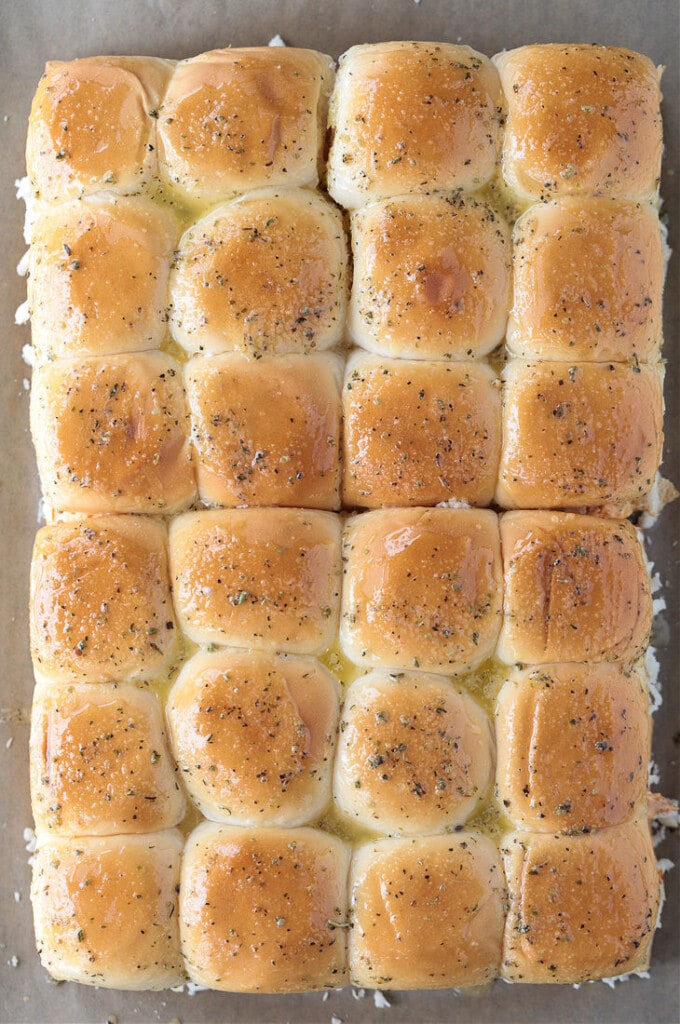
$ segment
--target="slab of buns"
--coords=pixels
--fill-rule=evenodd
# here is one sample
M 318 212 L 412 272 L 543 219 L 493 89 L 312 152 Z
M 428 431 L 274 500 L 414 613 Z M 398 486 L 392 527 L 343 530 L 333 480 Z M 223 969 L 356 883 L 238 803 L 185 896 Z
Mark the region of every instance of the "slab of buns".
M 31 572 L 31 643 L 36 679 L 31 741 L 31 786 L 37 838 L 32 894 L 38 949 L 52 977 L 107 987 L 147 990 L 192 983 L 233 992 L 288 992 L 346 985 L 398 989 L 480 986 L 492 981 L 574 983 L 646 970 L 659 911 L 660 879 L 646 816 L 651 733 L 646 659 L 653 611 L 649 572 L 632 513 L 652 507 L 662 450 L 661 305 L 666 253 L 657 211 L 661 145 L 659 71 L 644 55 L 593 45 L 530 45 L 493 58 L 449 43 L 391 42 L 353 47 L 338 63 L 317 52 L 284 48 L 222 49 L 182 61 L 104 56 L 48 65 L 34 99 L 28 135 L 29 305 L 35 356 L 30 415 L 48 522 L 37 534 Z

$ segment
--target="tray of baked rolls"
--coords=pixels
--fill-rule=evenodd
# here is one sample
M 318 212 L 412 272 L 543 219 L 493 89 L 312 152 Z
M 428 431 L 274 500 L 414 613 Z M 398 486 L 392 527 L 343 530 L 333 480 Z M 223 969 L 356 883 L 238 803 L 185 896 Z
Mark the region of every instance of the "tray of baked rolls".
M 494 44 L 496 33 L 453 34 L 413 9 L 408 17 L 339 43 L 332 32 L 253 31 L 241 12 L 243 37 L 211 36 L 210 46 L 109 46 L 50 49 L 30 92 L 21 198 L 25 205 L 25 287 L 27 456 L 37 461 L 40 525 L 22 530 L 30 542 L 26 627 L 30 657 L 20 724 L 27 772 L 25 882 L 14 891 L 38 989 L 18 1010 L 19 956 L 7 955 L 14 1019 L 80 1019 L 96 1013 L 257 1020 L 515 1019 L 540 1003 L 553 1019 L 640 1019 L 635 1000 L 671 1021 L 678 942 L 670 828 L 675 824 L 672 719 L 673 464 L 667 459 L 673 394 L 664 402 L 664 376 L 676 355 L 669 325 L 668 227 L 659 187 L 668 128 L 662 116 L 663 47 L 627 36 L 591 43 L 566 30 Z

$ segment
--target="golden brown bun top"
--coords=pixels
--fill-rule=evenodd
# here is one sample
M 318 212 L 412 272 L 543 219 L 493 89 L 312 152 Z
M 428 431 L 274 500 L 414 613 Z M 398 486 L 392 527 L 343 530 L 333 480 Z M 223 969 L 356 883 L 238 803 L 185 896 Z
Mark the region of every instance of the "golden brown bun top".
M 337 684 L 334 678 L 314 660 L 231 649 L 212 653 L 199 653 L 186 663 L 168 697 L 167 711 L 174 749 L 183 778 L 196 802 L 208 818 L 240 824 L 301 825 L 321 815 L 330 797 L 330 772 L 338 709 Z
M 31 571 L 31 645 L 36 671 L 47 677 L 66 681 L 103 682 L 154 677 L 162 672 L 174 648 L 175 626 L 170 594 L 164 525 L 155 521 L 132 516 L 104 516 L 43 527 L 36 535 Z
M 652 843 L 647 822 L 629 824 L 587 835 L 557 836 L 518 832 L 505 837 L 502 845 L 511 902 L 506 924 L 503 978 L 528 983 L 576 983 L 646 969 L 658 912 L 660 885 Z
M 662 294 L 665 267 L 661 227 L 656 212 L 649 204 L 602 198 L 569 197 L 552 203 L 534 205 L 516 222 L 514 234 L 514 304 L 508 327 L 508 344 L 512 353 L 528 357 L 600 361 L 654 358 L 658 353 L 662 329 Z
M 30 116 L 26 159 L 31 186 L 40 199 L 55 202 L 105 188 L 125 193 L 139 191 L 156 167 L 155 129 L 159 103 L 174 62 L 154 58 L 113 56 L 84 58 L 66 62 L 49 62 L 35 94 Z
M 340 442 L 340 358 L 332 355 L 291 355 L 256 361 L 237 354 L 224 354 L 205 359 L 192 359 L 185 368 L 185 381 L 192 422 L 192 438 L 197 460 L 197 475 L 201 498 L 207 503 L 228 506 L 288 506 L 334 510 L 339 508 Z
M 217 353 L 236 350 L 255 357 L 292 352 L 306 353 L 327 348 L 341 338 L 344 322 L 348 274 L 346 246 L 341 215 L 332 204 L 310 189 L 264 189 L 217 206 L 191 227 L 180 241 L 169 286 L 172 304 L 171 329 L 176 340 L 189 352 Z
M 486 354 L 501 341 L 505 332 L 511 285 L 511 252 L 509 228 L 503 219 L 487 205 L 454 193 L 427 195 L 407 195 L 366 206 L 352 215 L 352 236 L 355 261 L 350 326 L 352 337 L 362 346 L 386 355 L 426 359 L 467 359 Z
M 133 989 L 163 989 L 183 982 L 185 975 L 179 940 L 178 882 L 182 837 L 177 830 L 144 835 L 51 839 L 38 847 L 34 870 L 32 896 L 38 945 L 43 963 L 53 977 L 110 988 Z
M 428 509 L 416 508 L 368 512 L 347 521 L 344 545 L 346 568 L 343 590 L 341 641 L 346 654 L 356 663 L 397 670 L 419 668 L 424 671 L 460 672 L 479 664 L 494 652 L 502 615 L 502 581 L 497 517 L 492 511 L 442 508 Z
M 184 814 L 184 802 L 165 741 L 159 704 L 152 694 L 125 684 L 49 685 L 38 689 L 33 703 L 31 745 L 31 787 L 36 825 L 54 835 L 82 835 L 154 832 L 178 824 Z
M 649 58 L 626 49 L 583 44 L 544 44 L 527 46 L 497 55 L 494 60 L 499 69 L 508 108 L 503 165 L 507 181 L 522 197 L 536 199 L 552 195 L 607 194 L 620 197 L 649 197 L 657 191 L 662 150 L 659 73 Z
M 651 731 L 649 712 L 649 697 L 646 683 L 639 671 L 625 672 L 616 665 L 548 665 L 512 673 L 498 695 L 496 710 L 496 730 L 498 746 L 498 790 L 505 812 L 520 827 L 542 832 L 596 829 L 616 825 L 634 817 L 646 796 Z
M 258 992 L 294 992 L 343 984 L 345 969 L 346 883 L 349 851 L 340 840 L 316 829 L 243 828 L 205 823 L 190 834 L 184 854 L 182 876 L 182 934 L 184 951 L 193 980 L 217 989 Z
M 554 661 L 569 662 L 630 661 L 636 658 L 647 644 L 652 618 L 652 602 L 649 580 L 640 541 L 632 524 L 624 520 L 614 522 L 599 517 L 544 511 L 518 511 L 505 514 L 500 521 L 505 583 L 505 614 L 498 650 L 499 656 L 508 663 L 541 664 Z
M 177 224 L 161 208 L 141 198 L 126 199 L 109 194 L 60 205 L 38 220 L 34 227 L 31 244 L 28 290 L 33 342 L 40 359 L 89 354 L 99 355 L 157 348 L 166 332 L 167 288 L 169 262 L 178 237 Z
M 344 413 L 344 502 L 346 506 L 376 508 L 382 506 L 423 505 L 435 504 L 452 498 L 482 507 L 491 503 L 495 489 L 500 451 L 500 382 L 488 365 L 468 362 L 452 363 L 383 358 L 356 354 L 347 364 L 343 393 Z
M 354 926 L 350 934 L 350 968 L 353 984 L 400 989 L 435 988 L 481 985 L 497 976 L 500 967 L 504 896 L 502 871 L 495 845 L 480 833 L 462 832 L 452 835 L 407 839 L 387 839 L 360 847 L 354 854 L 350 884 Z
M 504 371 L 504 437 L 496 501 L 505 508 L 569 508 L 583 509 L 604 506 L 614 515 L 625 516 L 641 506 L 652 488 L 661 460 L 663 440 L 663 401 L 661 377 L 657 367 L 604 363 L 571 363 L 560 361 L 527 362 L 511 359 Z
M 213 50 L 179 63 L 170 82 L 159 116 L 161 173 L 188 197 L 211 201 L 267 185 L 314 186 L 318 180 L 318 163 L 325 130 L 326 105 L 333 79 L 332 60 L 317 51 L 284 47 L 254 47 Z
M 321 654 L 331 643 L 337 627 L 340 578 L 340 520 L 333 513 L 295 509 L 256 509 L 189 512 L 175 519 L 170 526 L 170 552 L 175 604 L 183 630 L 195 641 L 301 654 Z
M 62 360 L 42 365 L 34 374 L 31 395 L 31 424 L 44 493 L 58 510 L 91 514 L 110 512 L 173 512 L 188 505 L 196 494 L 190 455 L 188 414 L 185 407 L 180 364 L 163 352 L 147 352 L 137 354 Z
M 468 47 L 442 43 L 404 41 L 355 46 L 342 56 L 331 106 L 330 121 L 335 134 L 329 157 L 328 187 L 335 200 L 351 209 L 375 198 L 433 188 L 461 188 L 470 191 L 482 186 L 493 174 L 497 157 L 501 96 L 498 74 L 488 58 Z
M 334 794 L 343 811 L 366 827 L 389 834 L 413 835 L 443 832 L 464 822 L 486 795 L 492 775 L 492 736 L 489 720 L 479 706 L 465 693 L 456 689 L 446 678 L 422 673 L 396 673 L 373 672 L 354 681 L 345 694 L 335 772 Z

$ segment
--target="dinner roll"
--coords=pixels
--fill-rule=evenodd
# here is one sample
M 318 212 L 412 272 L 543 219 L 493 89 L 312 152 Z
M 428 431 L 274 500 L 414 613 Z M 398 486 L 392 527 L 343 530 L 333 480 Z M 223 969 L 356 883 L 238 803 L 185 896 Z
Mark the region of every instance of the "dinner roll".
M 662 294 L 665 268 L 664 247 L 657 212 L 648 204 L 601 198 L 569 197 L 556 202 L 534 204 L 516 223 L 514 231 L 514 303 L 508 325 L 507 347 L 513 354 L 536 359 L 570 359 L 584 361 L 646 361 L 658 357 L 662 333 Z
M 66 836 L 153 832 L 176 825 L 184 816 L 184 801 L 166 745 L 159 704 L 152 694 L 126 684 L 63 685 L 49 684 L 37 689 L 33 700 L 31 734 L 31 797 L 37 831 Z
M 659 71 L 647 57 L 622 48 L 583 44 L 538 44 L 500 53 L 493 59 L 499 70 L 508 110 L 503 152 L 503 172 L 507 182 L 523 200 L 536 200 L 555 195 L 601 194 L 622 197 L 647 198 L 657 193 L 662 152 Z
M 37 531 L 31 566 L 30 609 L 31 654 L 37 675 L 57 681 L 102 682 L 149 679 L 166 671 L 175 648 L 175 619 L 170 594 L 165 527 L 152 519 L 130 516 L 104 516 L 58 523 Z
M 442 677 L 418 673 L 398 673 L 372 672 L 355 680 L 346 692 L 335 765 L 334 796 L 342 812 L 364 827 L 392 835 L 418 835 L 448 831 L 466 820 L 486 795 L 492 776 L 492 735 L 488 718 L 473 700 Z
M 348 361 L 343 392 L 344 422 L 344 448 L 343 489 L 344 504 L 351 507 L 429 505 L 452 499 L 478 506 L 489 505 L 494 496 L 500 455 L 500 380 L 485 364 L 397 360 L 357 354 Z
M 178 888 L 182 837 L 177 830 L 131 836 L 55 838 L 39 843 L 33 866 L 32 898 L 37 944 L 43 966 L 57 980 L 66 980 L 108 988 L 139 990 L 168 988 L 183 982 L 185 975 L 179 940 Z
M 568 836 L 518 832 L 504 837 L 503 858 L 511 905 L 506 922 L 502 974 L 505 980 L 528 983 L 578 983 L 647 969 L 659 908 L 660 882 L 647 822 L 635 822 L 589 834 Z
M 341 340 L 345 315 L 347 284 L 347 251 L 340 212 L 317 193 L 302 189 L 267 190 L 246 195 L 217 207 L 191 226 L 180 240 L 170 278 L 171 314 L 170 325 L 174 338 L 189 352 L 215 353 L 236 350 L 257 357 L 267 354 L 302 353 L 325 349 Z
M 56 206 L 34 225 L 29 261 L 28 300 L 31 317 L 32 341 L 40 360 L 88 354 L 101 355 L 157 348 L 166 332 L 167 281 L 170 260 L 178 235 L 174 219 L 158 206 L 138 197 L 127 199 L 108 194 Z
M 498 751 L 497 782 L 499 800 L 517 827 L 543 832 L 584 831 L 617 825 L 631 819 L 641 809 L 646 796 L 651 734 L 648 687 L 639 671 L 625 672 L 617 665 L 547 665 L 511 673 L 498 695 L 495 714 Z
M 510 299 L 511 264 L 509 227 L 490 207 L 454 192 L 442 194 L 401 196 L 368 206 L 352 215 L 352 241 L 354 256 L 354 276 L 348 326 L 353 339 L 361 346 L 384 355 L 412 358 L 468 359 L 486 354 L 503 341 Z
M 327 102 L 333 79 L 333 63 L 329 57 L 311 50 L 289 48 L 253 47 L 214 50 L 178 63 L 165 94 L 158 122 L 161 176 L 189 199 L 211 203 L 234 194 L 269 185 L 316 186 L 324 139 Z
M 504 565 L 505 611 L 497 654 L 507 664 L 522 663 L 632 661 L 644 651 L 648 642 L 652 620 L 652 596 L 643 551 L 635 528 L 627 521 L 615 522 L 597 517 L 542 511 L 517 511 L 501 516 L 500 526 Z
M 149 57 L 103 56 L 77 59 L 69 62 L 53 61 L 47 64 L 33 100 L 29 121 L 26 156 L 28 174 L 34 195 L 41 200 L 56 202 L 105 189 L 127 194 L 140 191 L 156 171 L 156 121 L 159 103 L 175 62 Z
M 469 191 L 482 187 L 494 173 L 499 147 L 499 126 L 502 118 L 500 85 L 497 72 L 487 57 L 466 46 L 429 42 L 400 41 L 354 46 L 342 56 L 329 112 L 332 142 L 328 164 L 328 189 L 335 200 L 351 210 L 371 200 L 410 191 L 459 188 Z
M 301 825 L 320 817 L 331 797 L 331 768 L 338 714 L 338 686 L 331 674 L 313 660 L 232 649 L 211 653 L 198 653 L 185 664 L 168 697 L 167 714 L 174 753 L 191 797 L 204 815 L 210 819 L 245 825 Z
M 640 507 L 652 488 L 661 460 L 663 441 L 663 399 L 661 375 L 657 367 L 639 367 L 610 363 L 527 362 L 512 359 L 503 372 L 503 440 L 496 500 L 504 508 L 559 508 L 576 509 L 603 506 L 610 514 L 625 516 Z
M 175 606 L 182 629 L 192 641 L 300 654 L 320 654 L 330 645 L 337 630 L 340 583 L 340 525 L 338 517 L 328 512 L 281 509 L 238 510 L 190 512 L 176 518 L 170 526 L 170 554 Z
M 192 438 L 200 498 L 207 504 L 227 506 L 290 506 L 334 510 L 340 508 L 340 359 L 329 355 L 295 355 L 276 357 L 263 362 L 246 359 L 241 354 L 225 354 L 213 357 L 192 359 L 185 368 L 185 381 L 192 426 Z
M 249 828 L 203 823 L 189 836 L 183 860 L 181 890 L 181 928 L 183 949 L 191 981 L 215 989 L 236 992 L 292 992 L 343 986 L 345 978 L 346 881 L 349 859 L 349 849 L 338 839 L 315 829 Z
M 382 840 L 359 847 L 353 856 L 350 880 L 350 904 L 354 925 L 349 936 L 349 973 L 353 984 L 373 988 L 408 989 L 431 989 L 480 985 L 492 980 L 499 974 L 504 916 L 504 885 L 498 853 L 491 841 L 480 833 L 462 832 L 452 835 Z
M 31 391 L 31 426 L 44 495 L 49 503 L 60 511 L 94 514 L 108 512 L 161 512 L 169 514 L 191 503 L 196 490 L 190 456 L 188 415 L 185 408 L 180 365 L 164 353 L 148 353 L 64 360 L 42 365 L 34 373 Z
M 349 519 L 344 538 L 345 579 L 343 589 L 340 639 L 345 655 L 357 665 L 402 670 L 416 668 L 431 672 L 460 673 L 478 666 L 494 652 L 502 615 L 502 578 L 497 517 L 490 511 L 432 508 L 378 510 Z

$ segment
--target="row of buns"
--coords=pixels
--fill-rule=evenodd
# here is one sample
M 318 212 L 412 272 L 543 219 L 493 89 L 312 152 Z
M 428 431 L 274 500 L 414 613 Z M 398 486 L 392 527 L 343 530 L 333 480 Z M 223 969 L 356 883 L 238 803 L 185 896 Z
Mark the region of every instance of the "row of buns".
M 330 133 L 327 176 L 329 194 L 348 209 L 400 193 L 436 189 L 478 190 L 491 180 L 501 159 L 506 184 L 525 202 L 552 196 L 598 194 L 647 199 L 657 193 L 662 148 L 659 73 L 648 58 L 618 47 L 552 44 L 527 46 L 488 58 L 466 46 L 421 42 L 391 42 L 354 47 L 342 57 L 336 81 L 331 59 L 313 51 L 284 48 L 218 49 L 181 62 L 139 57 L 99 57 L 48 64 L 36 92 L 29 125 L 27 164 L 32 188 L 41 202 L 57 202 L 107 188 L 134 194 L 158 178 L 184 202 L 215 202 L 253 188 L 284 185 L 315 187 L 323 174 L 327 125 Z

